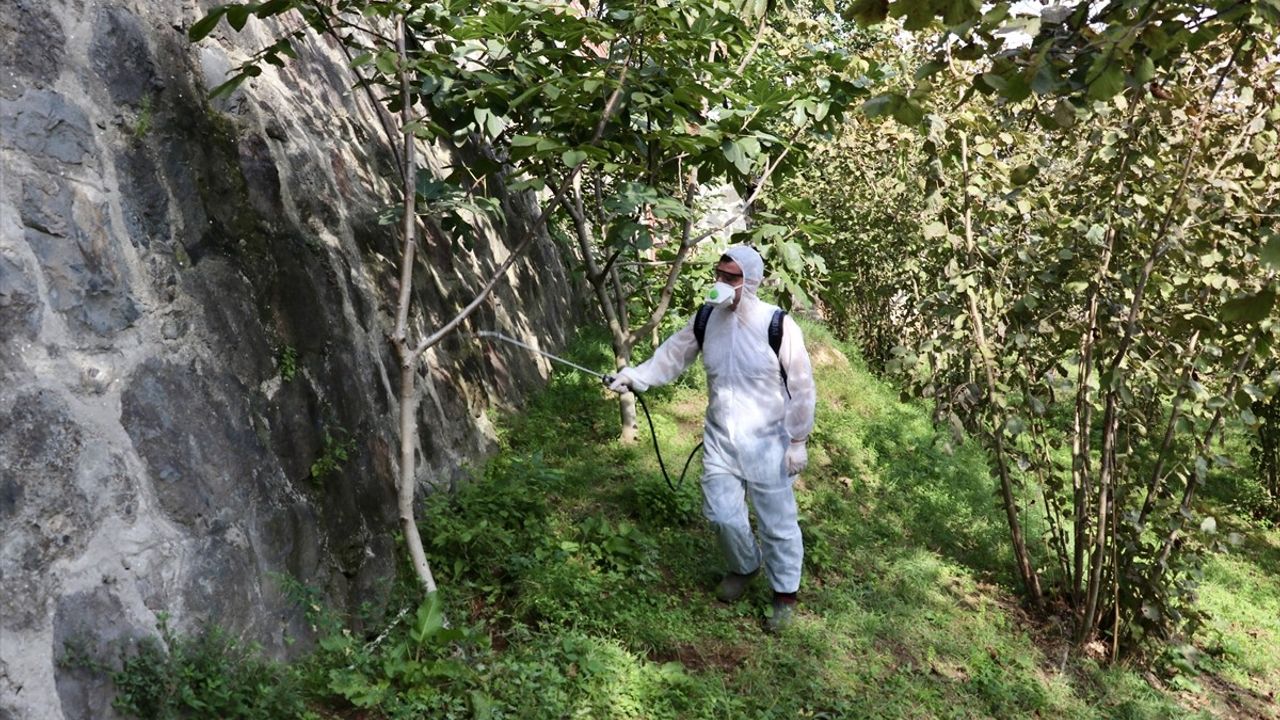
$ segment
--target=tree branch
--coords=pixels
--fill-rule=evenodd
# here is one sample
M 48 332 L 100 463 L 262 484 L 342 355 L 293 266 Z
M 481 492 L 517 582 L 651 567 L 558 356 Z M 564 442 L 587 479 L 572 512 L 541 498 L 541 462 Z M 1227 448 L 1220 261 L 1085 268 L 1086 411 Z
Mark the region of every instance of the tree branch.
M 543 226 L 550 212 L 564 198 L 564 193 L 586 163 L 580 163 L 572 169 L 559 189 L 531 224 L 535 231 L 529 233 L 504 261 L 476 295 L 456 316 L 433 333 L 422 340 L 413 350 L 414 357 L 419 356 L 428 349 L 438 343 L 476 310 L 537 235 L 536 228 Z M 617 111 L 621 94 L 626 82 L 629 71 L 630 53 L 627 55 L 617 85 L 608 100 L 591 139 L 587 144 L 594 145 L 601 139 L 608 121 Z
M 696 237 L 689 243 L 695 246 L 699 243 L 733 224 L 733 223 L 747 215 L 750 209 L 766 185 L 770 176 L 789 152 L 791 148 L 791 143 L 798 135 L 801 129 L 797 129 L 788 140 L 788 144 L 759 178 L 755 187 L 740 209 L 717 227 L 707 230 Z
M 691 211 L 684 224 L 680 247 L 668 270 L 666 280 L 658 302 L 643 325 L 632 332 L 629 340 L 633 343 L 653 331 L 661 321 L 670 305 L 679 276 L 691 250 L 697 244 L 691 241 L 693 215 Z M 697 174 L 695 168 L 686 182 L 684 206 L 691 210 L 697 195 Z

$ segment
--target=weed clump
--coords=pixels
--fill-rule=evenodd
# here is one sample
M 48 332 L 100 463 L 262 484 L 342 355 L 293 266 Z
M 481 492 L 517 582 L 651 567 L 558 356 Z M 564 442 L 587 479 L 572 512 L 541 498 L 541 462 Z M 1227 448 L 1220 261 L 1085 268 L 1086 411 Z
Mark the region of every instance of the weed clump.
M 82 647 L 75 648 L 63 663 L 107 672 L 116 690 L 112 707 L 127 716 L 161 720 L 194 717 L 214 717 L 235 720 L 274 720 L 278 718 L 305 718 L 308 714 L 298 669 L 260 658 L 259 648 L 245 645 L 217 626 L 189 635 L 178 634 L 169 624 L 167 616 L 161 613 L 157 625 L 158 634 L 121 647 L 119 661 L 114 669 Z

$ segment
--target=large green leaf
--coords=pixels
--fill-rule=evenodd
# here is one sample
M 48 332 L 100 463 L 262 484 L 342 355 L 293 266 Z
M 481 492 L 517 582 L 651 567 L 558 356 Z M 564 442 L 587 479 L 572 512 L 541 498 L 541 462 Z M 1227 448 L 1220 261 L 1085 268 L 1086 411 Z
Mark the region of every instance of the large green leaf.
M 891 13 L 896 17 L 904 18 L 903 27 L 907 30 L 916 31 L 924 29 L 930 25 L 934 18 L 934 10 L 931 0 L 896 0 L 891 7 Z
M 230 94 L 242 84 L 242 83 L 251 76 L 245 72 L 240 72 L 230 78 L 212 89 L 209 94 L 210 100 Z
M 396 74 L 398 63 L 398 58 L 396 53 L 391 50 L 384 50 L 375 57 L 375 65 L 382 74 L 390 76 Z
M 853 20 L 861 25 L 866 26 L 877 24 L 884 21 L 888 14 L 889 0 L 855 0 L 855 2 L 846 5 L 841 14 L 847 20 Z
M 862 111 L 867 117 L 872 118 L 890 115 L 894 109 L 902 100 L 902 96 L 895 93 L 882 93 L 871 98 L 864 102 L 862 106 Z
M 439 592 L 433 592 L 428 594 L 417 610 L 410 632 L 412 639 L 421 646 L 430 644 L 437 634 L 443 627 L 443 605 Z
M 1011 172 L 1010 177 L 1011 181 L 1016 185 L 1025 185 L 1037 176 L 1040 170 L 1038 166 L 1032 163 L 1028 163 L 1017 168 Z
M 242 30 L 246 24 L 248 18 L 256 8 L 256 3 L 249 5 L 234 5 L 227 8 L 226 16 L 229 24 L 234 29 L 238 31 Z
M 981 13 L 981 0 L 945 0 L 943 22 L 949 26 L 955 26 L 978 18 Z
M 1255 324 L 1269 317 L 1276 303 L 1276 292 L 1270 289 L 1265 289 L 1251 295 L 1233 299 L 1223 304 L 1221 311 L 1221 318 L 1228 323 L 1237 325 L 1248 324 Z
M 1143 56 L 1139 57 L 1135 65 L 1133 71 L 1134 79 L 1141 83 L 1151 82 L 1155 75 L 1155 68 L 1153 60 L 1148 56 Z
M 759 143 L 754 137 L 747 137 L 724 142 L 721 146 L 721 150 L 725 158 L 741 173 L 745 175 L 749 173 L 756 157 L 759 153 Z
M 1078 112 L 1074 105 L 1067 98 L 1060 98 L 1054 105 L 1052 116 L 1054 122 L 1059 128 L 1066 129 L 1074 126 L 1078 118 Z
M 905 98 L 893 108 L 893 116 L 899 122 L 905 125 L 913 127 L 920 124 L 924 117 L 924 109 L 915 98 Z
M 208 12 L 209 13 L 192 25 L 188 31 L 188 37 L 193 42 L 201 40 L 210 34 L 227 11 L 230 6 L 224 5 L 215 7 Z
M 1259 252 L 1259 259 L 1265 265 L 1270 267 L 1274 270 L 1280 270 L 1280 233 L 1268 235 Z
M 1096 58 L 1088 73 L 1090 80 L 1087 92 L 1089 98 L 1095 100 L 1108 100 L 1123 90 L 1125 86 L 1125 74 L 1122 65 L 1108 53 L 1100 53 Z
M 268 0 L 257 7 L 254 14 L 261 19 L 265 19 L 282 13 L 293 8 L 297 0 Z

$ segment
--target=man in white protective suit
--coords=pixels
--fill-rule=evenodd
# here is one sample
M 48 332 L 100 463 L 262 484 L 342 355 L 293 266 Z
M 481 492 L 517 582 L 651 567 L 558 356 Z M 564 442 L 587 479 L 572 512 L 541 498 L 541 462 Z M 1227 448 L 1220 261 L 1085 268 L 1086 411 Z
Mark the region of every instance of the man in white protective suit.
M 701 352 L 707 375 L 709 397 L 704 434 L 703 513 L 716 529 L 729 570 L 717 588 L 717 597 L 726 603 L 740 599 L 763 563 L 773 593 L 772 612 L 766 627 L 775 632 L 791 623 L 800 583 L 803 549 L 792 482 L 807 464 L 806 443 L 814 422 L 816 391 L 810 360 L 799 327 L 791 317 L 756 297 L 764 271 L 762 256 L 747 246 L 732 246 L 716 264 L 716 286 L 721 304 L 706 307 L 684 327 L 667 339 L 645 363 L 621 370 L 610 388 L 617 392 L 640 391 L 670 382 L 681 374 Z M 753 535 L 746 500 L 749 496 L 760 526 L 760 544 Z

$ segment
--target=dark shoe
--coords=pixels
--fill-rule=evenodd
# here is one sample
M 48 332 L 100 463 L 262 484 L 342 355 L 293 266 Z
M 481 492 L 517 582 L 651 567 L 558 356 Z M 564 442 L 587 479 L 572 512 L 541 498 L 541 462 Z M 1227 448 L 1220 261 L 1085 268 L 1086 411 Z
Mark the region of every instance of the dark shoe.
M 766 630 L 771 633 L 779 633 L 791 625 L 794 619 L 796 601 L 793 594 L 783 594 L 775 593 L 772 603 L 772 613 L 766 624 Z
M 759 573 L 758 569 L 746 575 L 731 572 L 725 575 L 716 590 L 716 598 L 726 603 L 732 603 L 738 600 L 743 596 L 751 581 Z

